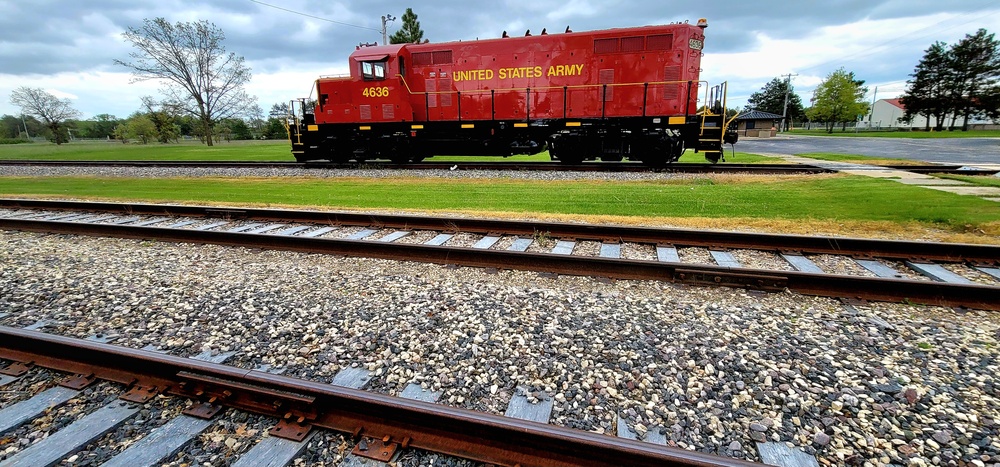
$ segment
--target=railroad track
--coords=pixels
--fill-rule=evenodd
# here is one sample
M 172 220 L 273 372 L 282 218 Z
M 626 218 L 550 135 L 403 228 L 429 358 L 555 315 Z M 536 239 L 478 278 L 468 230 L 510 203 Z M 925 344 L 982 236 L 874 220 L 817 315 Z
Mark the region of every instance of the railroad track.
M 0 165 L 19 166 L 123 167 L 207 168 L 228 168 L 311 169 L 315 170 L 332 169 L 396 169 L 419 170 L 494 170 L 517 171 L 573 171 L 596 172 L 665 172 L 688 173 L 751 173 L 771 174 L 794 173 L 800 174 L 819 173 L 833 173 L 829 170 L 813 166 L 790 164 L 749 164 L 727 163 L 720 164 L 678 163 L 661 168 L 653 168 L 637 163 L 621 162 L 617 163 L 605 162 L 594 162 L 572 165 L 555 162 L 428 162 L 401 165 L 385 161 L 374 161 L 361 164 L 343 164 L 320 162 L 299 163 L 295 162 L 224 162 L 202 161 L 53 161 L 31 160 L 1 160 Z
M 109 203 L 90 203 L 8 199 L 0 201 L 0 228 L 17 230 L 230 245 L 505 269 L 520 269 L 548 273 L 665 281 L 694 285 L 725 286 L 770 291 L 785 291 L 849 299 L 893 301 L 992 310 L 1000 310 L 1000 246 L 874 240 L 854 238 L 821 237 L 595 225 L 307 211 Z
M 328 384 L 220 364 L 233 353 L 182 358 L 153 351 L 108 345 L 106 335 L 85 340 L 46 334 L 38 331 L 0 326 L 0 382 L 0 388 L 19 386 L 44 389 L 0 408 L 0 463 L 1 467 L 38 466 L 83 462 L 114 466 L 156 466 L 168 461 L 223 417 L 225 410 L 247 412 L 270 417 L 271 430 L 244 443 L 253 447 L 237 456 L 233 466 L 288 465 L 306 450 L 312 438 L 324 429 L 341 432 L 354 448 L 342 465 L 356 465 L 360 458 L 387 462 L 406 449 L 420 449 L 498 465 L 549 466 L 623 465 L 638 466 L 749 466 L 762 464 L 670 447 L 657 443 L 597 434 L 547 424 L 546 403 L 530 405 L 525 397 L 513 397 L 505 417 L 435 404 L 435 395 L 412 382 L 399 398 L 360 390 L 371 375 L 362 368 L 346 367 Z M 137 432 L 138 423 L 127 429 L 123 425 L 164 404 L 164 396 L 187 408 L 160 425 L 145 432 Z M 69 402 L 89 408 L 74 417 L 61 417 L 59 430 L 44 418 Z M 40 425 L 50 435 L 28 446 L 18 445 L 16 432 Z M 109 446 L 124 437 L 134 441 L 129 445 L 117 444 L 102 450 L 93 446 Z M 227 463 L 235 456 L 235 443 L 228 445 Z

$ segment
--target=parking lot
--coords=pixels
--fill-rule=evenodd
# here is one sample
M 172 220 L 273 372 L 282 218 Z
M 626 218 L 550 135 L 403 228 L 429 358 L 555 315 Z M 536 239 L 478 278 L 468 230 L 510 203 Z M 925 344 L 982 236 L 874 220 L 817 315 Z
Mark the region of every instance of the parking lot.
M 786 136 L 780 135 L 773 138 L 742 138 L 736 146 L 737 151 L 755 153 L 801 154 L 823 152 L 916 160 L 946 164 L 1000 164 L 1000 138 L 951 138 L 929 139 L 875 137 L 840 137 Z

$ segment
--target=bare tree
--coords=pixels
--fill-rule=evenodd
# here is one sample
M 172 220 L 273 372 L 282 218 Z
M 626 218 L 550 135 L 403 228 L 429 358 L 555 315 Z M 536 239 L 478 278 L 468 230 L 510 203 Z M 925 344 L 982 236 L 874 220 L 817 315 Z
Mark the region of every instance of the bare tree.
M 53 140 L 57 145 L 68 141 L 68 136 L 63 124 L 66 120 L 80 116 L 80 112 L 72 108 L 70 99 L 60 99 L 40 88 L 32 88 L 21 86 L 11 92 L 10 103 L 21 108 L 23 114 L 33 116 L 43 121 L 52 132 Z
M 244 58 L 231 52 L 227 54 L 222 42 L 225 38 L 223 31 L 208 21 L 168 23 L 164 18 L 146 19 L 141 29 L 130 28 L 122 35 L 137 51 L 130 53 L 131 61 L 114 60 L 116 64 L 132 69 L 134 82 L 152 79 L 165 81 L 166 85 L 164 91 L 168 100 L 199 120 L 208 146 L 213 146 L 212 136 L 214 124 L 223 119 L 236 117 L 245 113 L 245 109 L 255 104 L 255 99 L 245 93 L 243 86 L 251 80 L 251 71 L 244 63 Z

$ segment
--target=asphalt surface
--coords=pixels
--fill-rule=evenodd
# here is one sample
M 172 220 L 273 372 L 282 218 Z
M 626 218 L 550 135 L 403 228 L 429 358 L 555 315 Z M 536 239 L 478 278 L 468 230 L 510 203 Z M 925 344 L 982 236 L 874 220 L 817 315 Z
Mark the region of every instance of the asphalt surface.
M 1000 138 L 960 138 L 920 139 L 877 137 L 827 137 L 805 136 L 779 136 L 774 138 L 741 138 L 735 147 L 738 152 L 759 153 L 800 154 L 821 152 L 916 160 L 935 163 L 952 164 L 1000 164 Z

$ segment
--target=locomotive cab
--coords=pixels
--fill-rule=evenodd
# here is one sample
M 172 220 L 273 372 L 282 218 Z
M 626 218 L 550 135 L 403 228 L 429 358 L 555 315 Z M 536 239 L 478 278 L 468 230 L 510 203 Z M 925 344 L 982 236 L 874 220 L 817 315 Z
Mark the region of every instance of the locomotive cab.
M 407 145 L 407 134 L 401 122 L 412 122 L 413 114 L 403 76 L 406 71 L 406 61 L 401 44 L 387 46 L 359 47 L 349 58 L 350 73 L 346 76 L 321 77 L 315 85 L 314 125 L 305 124 L 303 139 L 308 141 L 301 157 L 296 153 L 297 159 L 311 160 L 324 159 L 333 162 L 362 161 L 373 158 L 388 158 L 398 162 L 404 162 L 414 159 Z M 380 129 L 373 133 L 372 128 L 377 125 Z M 393 128 L 386 132 L 387 124 Z

